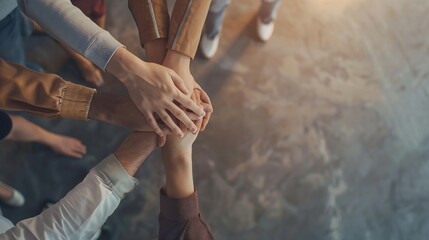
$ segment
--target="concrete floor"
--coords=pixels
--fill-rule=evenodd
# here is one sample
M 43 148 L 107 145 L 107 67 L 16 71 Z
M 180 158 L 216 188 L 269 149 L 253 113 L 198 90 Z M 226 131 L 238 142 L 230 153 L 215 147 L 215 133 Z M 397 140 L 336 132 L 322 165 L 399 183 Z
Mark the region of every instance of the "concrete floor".
M 195 180 L 200 196 L 202 212 L 212 227 L 217 239 L 270 240 L 294 239 L 299 240 L 372 240 L 426 240 L 429 235 L 429 160 L 429 110 L 429 30 L 429 3 L 424 0 L 284 0 L 280 10 L 275 35 L 266 45 L 255 40 L 255 17 L 259 0 L 233 1 L 228 11 L 219 52 L 211 61 L 196 58 L 192 67 L 195 77 L 208 92 L 214 104 L 215 112 L 207 132 L 199 137 L 194 152 Z M 5 208 L 4 213 L 15 221 L 38 213 L 45 200 L 56 201 L 85 176 L 88 170 L 111 151 L 127 135 L 127 130 L 92 121 L 82 122 L 68 120 L 52 121 L 30 118 L 51 130 L 76 136 L 89 146 L 89 154 L 79 161 L 55 155 L 46 148 L 36 144 L 19 144 L 6 142 L 0 143 L 0 178 L 20 189 L 27 198 L 27 205 L 20 209 Z M 102 239 L 152 239 L 157 234 L 158 191 L 163 182 L 163 172 L 158 152 L 144 164 L 139 176 L 141 183 L 123 202 L 106 224 Z M 44 37 L 36 37 L 28 42 L 30 59 L 43 63 L 46 69 L 59 72 L 68 79 L 80 79 L 75 65 L 69 61 L 61 67 L 66 58 L 62 50 L 47 52 L 47 46 L 55 47 L 53 42 Z M 132 51 L 143 57 L 143 52 L 139 46 L 136 28 L 124 2 L 109 0 L 109 30 Z M 118 82 L 111 80 L 101 91 L 117 93 Z M 48 62 L 54 54 L 57 60 Z

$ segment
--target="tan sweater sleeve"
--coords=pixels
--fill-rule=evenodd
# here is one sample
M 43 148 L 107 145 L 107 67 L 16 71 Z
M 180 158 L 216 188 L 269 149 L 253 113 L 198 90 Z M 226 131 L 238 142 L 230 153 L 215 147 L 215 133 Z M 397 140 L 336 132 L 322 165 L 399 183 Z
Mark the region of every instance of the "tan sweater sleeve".
M 177 51 L 194 59 L 196 53 L 204 24 L 210 6 L 211 0 L 176 0 L 170 22 L 166 0 L 129 0 L 129 7 L 139 30 L 140 41 L 142 46 L 149 41 L 161 38 L 168 38 L 167 48 Z
M 8 63 L 0 59 L 0 108 L 13 111 L 24 111 L 39 116 L 49 118 L 68 118 L 84 120 L 88 119 L 88 113 L 92 98 L 96 90 L 69 82 L 54 74 L 49 74 L 39 73 L 18 65 Z
M 206 19 L 211 2 L 211 0 L 177 0 L 173 10 L 171 18 L 167 48 L 177 51 L 186 55 L 193 59 L 195 57 L 200 39 L 202 30 Z
M 139 33 L 140 41 L 142 48 L 146 42 L 161 38 L 168 38 L 169 26 L 169 20 L 168 8 L 166 0 L 129 0 L 128 5 L 136 23 Z

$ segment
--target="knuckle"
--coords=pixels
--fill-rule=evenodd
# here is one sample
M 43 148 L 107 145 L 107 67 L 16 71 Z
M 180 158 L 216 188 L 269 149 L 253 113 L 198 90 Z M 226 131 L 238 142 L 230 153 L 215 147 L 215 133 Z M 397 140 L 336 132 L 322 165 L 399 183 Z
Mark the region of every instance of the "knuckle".
M 182 110 L 178 109 L 177 109 L 173 111 L 173 114 L 177 117 L 183 118 L 185 114 L 184 113 Z
M 151 118 L 148 120 L 150 124 L 155 125 L 153 126 L 157 125 L 155 119 Z
M 164 115 L 161 115 L 161 119 L 165 122 L 169 121 L 170 117 L 166 114 L 162 114 Z

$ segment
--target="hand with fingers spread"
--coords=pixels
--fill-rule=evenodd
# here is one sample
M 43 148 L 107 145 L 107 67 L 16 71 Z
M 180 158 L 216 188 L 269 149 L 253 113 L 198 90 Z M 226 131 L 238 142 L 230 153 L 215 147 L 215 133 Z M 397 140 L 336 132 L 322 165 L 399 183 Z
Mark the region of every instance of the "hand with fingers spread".
M 197 128 L 190 118 L 184 113 L 187 109 L 202 118 L 205 114 L 203 108 L 199 106 L 190 99 L 189 92 L 185 85 L 184 81 L 172 70 L 157 64 L 144 62 L 124 49 L 119 49 L 115 54 L 106 69 L 112 73 L 125 84 L 131 98 L 139 110 L 143 113 L 149 124 L 158 135 L 162 136 L 165 134 L 162 130 L 156 119 L 161 119 L 172 132 L 179 136 L 183 136 L 183 133 L 175 122 L 175 119 L 185 124 L 192 132 L 196 132 Z M 180 104 L 185 110 L 179 108 L 177 104 Z
M 197 89 L 199 93 L 199 100 L 201 100 L 200 105 L 203 109 L 205 113 L 203 119 L 201 131 L 204 131 L 208 123 L 213 112 L 213 108 L 210 99 L 208 95 L 195 80 L 193 76 L 190 71 L 190 61 L 191 59 L 187 56 L 178 52 L 171 50 L 170 49 L 167 53 L 163 63 L 163 65 L 175 71 L 184 81 L 188 90 L 189 88 L 192 95 L 196 92 L 191 90 Z
M 86 146 L 82 144 L 80 140 L 73 138 L 65 136 L 59 135 L 54 134 L 51 138 L 45 140 L 49 141 L 48 145 L 57 153 L 81 159 L 87 152 Z
M 203 118 L 201 127 L 200 131 L 205 131 L 206 128 L 210 120 L 211 116 L 213 112 L 213 109 L 211 101 L 208 95 L 195 80 L 194 82 L 194 91 L 195 93 L 195 89 L 199 94 L 198 95 L 200 103 L 200 104 L 203 108 L 206 114 L 205 115 Z

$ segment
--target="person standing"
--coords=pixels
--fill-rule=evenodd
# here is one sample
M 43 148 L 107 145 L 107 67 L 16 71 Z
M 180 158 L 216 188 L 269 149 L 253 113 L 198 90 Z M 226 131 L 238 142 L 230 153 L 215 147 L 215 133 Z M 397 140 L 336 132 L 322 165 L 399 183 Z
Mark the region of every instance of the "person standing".
M 216 53 L 218 49 L 221 36 L 222 28 L 223 23 L 226 15 L 227 8 L 230 2 L 229 0 L 212 0 L 207 18 L 205 24 L 205 29 L 202 35 L 200 45 L 200 49 L 203 56 L 208 59 L 212 58 Z M 257 18 L 256 27 L 258 37 L 261 41 L 266 42 L 270 39 L 273 33 L 275 25 L 275 21 L 276 17 L 281 1 L 279 0 L 261 0 L 261 6 L 260 6 Z

